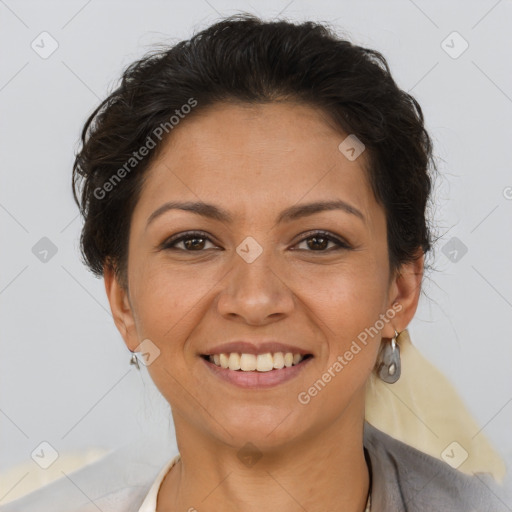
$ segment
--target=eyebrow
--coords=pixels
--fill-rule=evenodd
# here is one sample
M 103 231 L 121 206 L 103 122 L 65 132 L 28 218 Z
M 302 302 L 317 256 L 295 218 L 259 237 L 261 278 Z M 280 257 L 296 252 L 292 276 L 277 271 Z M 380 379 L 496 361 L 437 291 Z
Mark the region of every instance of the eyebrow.
M 335 201 L 315 202 L 297 205 L 288 208 L 281 212 L 277 219 L 277 223 L 289 222 L 295 220 L 324 211 L 340 210 L 358 217 L 364 222 L 366 222 L 364 215 L 358 209 L 346 202 L 341 200 L 333 200 Z M 170 210 L 178 210 L 187 211 L 212 219 L 227 223 L 233 223 L 233 217 L 227 210 L 209 203 L 199 202 L 180 202 L 172 201 L 164 204 L 152 213 L 147 220 L 146 229 L 151 222 L 164 213 Z

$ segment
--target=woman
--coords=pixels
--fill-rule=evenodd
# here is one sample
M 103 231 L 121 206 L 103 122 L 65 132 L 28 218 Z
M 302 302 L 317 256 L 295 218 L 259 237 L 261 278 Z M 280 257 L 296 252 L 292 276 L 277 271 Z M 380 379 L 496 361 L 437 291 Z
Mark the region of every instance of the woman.
M 396 86 L 383 55 L 339 39 L 323 25 L 311 23 L 265 22 L 245 14 L 220 21 L 192 38 L 139 60 L 126 69 L 121 84 L 87 120 L 74 168 L 75 196 L 85 219 L 81 240 L 85 262 L 96 275 L 103 277 L 114 320 L 128 348 L 141 360 L 172 410 L 179 453 L 143 486 L 126 495 L 123 510 L 156 511 L 362 511 L 502 510 L 489 488 L 477 479 L 384 433 L 365 421 L 365 391 L 372 375 L 391 385 L 401 377 L 400 347 L 418 305 L 425 263 L 432 241 L 425 210 L 431 193 L 432 145 L 417 101 Z

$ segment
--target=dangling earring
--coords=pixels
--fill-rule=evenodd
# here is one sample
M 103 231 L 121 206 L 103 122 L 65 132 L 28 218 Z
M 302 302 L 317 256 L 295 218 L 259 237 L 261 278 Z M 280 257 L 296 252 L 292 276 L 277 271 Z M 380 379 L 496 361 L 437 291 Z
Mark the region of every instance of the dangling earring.
M 377 374 L 381 380 L 387 383 L 395 383 L 400 378 L 401 370 L 400 349 L 396 341 L 400 334 L 395 329 L 395 334 L 389 343 L 385 343 L 382 348 L 377 359 L 376 368 L 377 366 Z
M 136 355 L 133 351 L 132 353 L 131 359 L 130 361 L 130 365 L 134 365 L 136 366 L 139 371 L 140 369 L 140 368 L 137 356 Z

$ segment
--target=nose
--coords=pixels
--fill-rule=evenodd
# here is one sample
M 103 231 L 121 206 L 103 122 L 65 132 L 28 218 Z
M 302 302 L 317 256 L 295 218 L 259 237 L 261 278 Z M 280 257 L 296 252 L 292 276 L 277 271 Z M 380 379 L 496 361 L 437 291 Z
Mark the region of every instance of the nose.
M 233 266 L 226 276 L 224 282 L 224 287 L 218 296 L 217 307 L 220 314 L 232 320 L 237 319 L 251 325 L 263 325 L 280 320 L 291 314 L 294 307 L 294 294 L 286 282 L 286 277 L 272 264 L 271 256 L 264 251 L 257 259 L 249 263 L 237 254 L 234 257 Z

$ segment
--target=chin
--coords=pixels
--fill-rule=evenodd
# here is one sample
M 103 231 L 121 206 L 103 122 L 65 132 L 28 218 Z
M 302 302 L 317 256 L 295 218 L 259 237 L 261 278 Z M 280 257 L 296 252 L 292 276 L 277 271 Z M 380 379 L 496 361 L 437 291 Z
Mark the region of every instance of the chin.
M 304 428 L 304 417 L 300 424 L 293 424 L 291 410 L 281 407 L 259 406 L 261 407 L 246 407 L 241 411 L 229 411 L 222 415 L 222 420 L 219 416 L 215 417 L 224 428 L 216 424 L 215 428 L 226 443 L 236 447 L 242 446 L 249 442 L 254 444 L 261 450 L 269 450 L 276 449 L 288 443 L 293 439 L 300 435 Z

